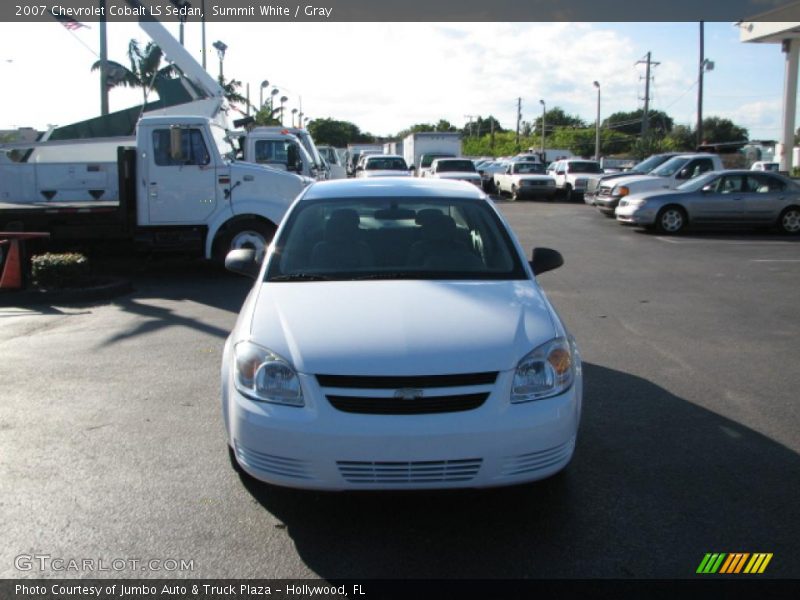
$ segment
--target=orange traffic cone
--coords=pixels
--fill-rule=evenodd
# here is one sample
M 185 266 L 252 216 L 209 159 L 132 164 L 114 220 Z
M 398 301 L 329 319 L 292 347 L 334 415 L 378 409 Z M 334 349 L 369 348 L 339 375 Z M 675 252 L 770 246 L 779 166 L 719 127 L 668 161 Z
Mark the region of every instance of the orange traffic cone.
M 0 289 L 20 289 L 22 286 L 22 275 L 19 245 L 19 241 L 15 239 L 10 241 L 9 247 L 0 279 Z

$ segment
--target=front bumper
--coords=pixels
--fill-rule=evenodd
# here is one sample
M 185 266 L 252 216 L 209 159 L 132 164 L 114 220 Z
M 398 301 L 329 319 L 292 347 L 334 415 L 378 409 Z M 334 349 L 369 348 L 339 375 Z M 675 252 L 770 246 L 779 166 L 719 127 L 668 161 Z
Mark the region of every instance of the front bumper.
M 306 405 L 302 409 L 252 401 L 240 395 L 229 380 L 226 395 L 229 403 L 227 423 L 229 441 L 242 468 L 253 477 L 273 484 L 306 489 L 347 490 L 465 488 L 510 485 L 544 478 L 564 468 L 573 456 L 582 403 L 582 375 L 578 361 L 575 382 L 565 393 L 549 399 L 520 404 L 510 404 L 509 393 L 513 372 L 500 372 L 485 403 L 471 410 L 433 414 L 395 415 L 357 414 L 339 411 L 330 404 L 314 376 L 300 374 Z M 441 393 L 458 391 L 442 389 Z
M 594 204 L 600 212 L 611 215 L 615 214 L 615 211 L 620 202 L 621 198 L 620 196 L 615 197 L 613 196 L 594 196 Z
M 649 226 L 654 224 L 656 219 L 656 210 L 646 206 L 624 205 L 620 204 L 615 210 L 616 220 L 622 223 L 644 226 Z
M 551 197 L 555 195 L 557 190 L 554 185 L 528 185 L 524 184 L 516 188 L 517 194 L 520 198 L 534 198 Z

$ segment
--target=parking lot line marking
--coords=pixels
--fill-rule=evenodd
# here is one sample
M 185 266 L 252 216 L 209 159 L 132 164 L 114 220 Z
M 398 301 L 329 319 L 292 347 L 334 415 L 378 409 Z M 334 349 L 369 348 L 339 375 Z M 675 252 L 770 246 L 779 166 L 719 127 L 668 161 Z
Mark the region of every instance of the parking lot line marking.
M 789 262 L 791 263 L 800 262 L 800 259 L 751 259 L 750 262 L 768 263 L 771 262 Z
M 772 241 L 763 240 L 745 241 L 730 240 L 708 239 L 686 239 L 657 236 L 656 240 L 674 244 L 689 244 L 693 243 L 700 244 L 729 245 L 756 246 L 756 245 L 777 246 L 795 245 L 796 242 L 778 240 Z

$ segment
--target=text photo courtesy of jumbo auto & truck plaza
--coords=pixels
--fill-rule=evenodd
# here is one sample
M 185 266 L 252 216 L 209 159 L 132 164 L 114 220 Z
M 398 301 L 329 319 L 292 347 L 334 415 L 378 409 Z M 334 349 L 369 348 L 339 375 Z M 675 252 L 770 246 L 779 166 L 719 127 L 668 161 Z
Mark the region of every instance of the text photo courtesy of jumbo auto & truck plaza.
M 792 171 L 800 2 L 785 0 L 427 1 L 63 0 L 0 3 L 0 66 L 8 110 L 0 121 L 0 499 L 0 600 L 157 600 L 472 598 L 790 598 L 800 589 L 800 420 L 794 374 L 800 351 L 796 296 L 800 259 L 800 171 Z M 55 296 L 33 279 L 40 248 L 56 255 L 85 255 L 105 269 L 118 269 L 130 286 L 113 298 Z M 750 211 L 758 228 L 726 227 Z M 735 140 L 715 141 L 726 120 Z M 627 113 L 618 128 L 608 116 Z

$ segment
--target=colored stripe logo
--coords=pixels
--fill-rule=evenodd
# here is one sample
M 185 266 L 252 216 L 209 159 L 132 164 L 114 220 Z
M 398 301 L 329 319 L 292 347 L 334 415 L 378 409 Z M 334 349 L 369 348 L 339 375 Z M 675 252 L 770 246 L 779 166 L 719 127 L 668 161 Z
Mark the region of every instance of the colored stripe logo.
M 760 574 L 765 572 L 767 566 L 773 557 L 773 553 L 706 553 L 696 571 L 699 574 Z

